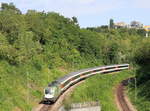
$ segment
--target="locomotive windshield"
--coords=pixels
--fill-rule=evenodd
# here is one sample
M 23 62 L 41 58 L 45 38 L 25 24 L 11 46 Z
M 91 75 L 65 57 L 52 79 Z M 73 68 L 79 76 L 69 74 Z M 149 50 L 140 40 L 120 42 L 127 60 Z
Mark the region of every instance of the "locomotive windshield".
M 45 94 L 49 94 L 52 95 L 55 93 L 56 87 L 54 86 L 52 87 L 45 88 Z
M 46 88 L 45 90 L 45 94 L 49 94 L 50 92 L 49 88 Z

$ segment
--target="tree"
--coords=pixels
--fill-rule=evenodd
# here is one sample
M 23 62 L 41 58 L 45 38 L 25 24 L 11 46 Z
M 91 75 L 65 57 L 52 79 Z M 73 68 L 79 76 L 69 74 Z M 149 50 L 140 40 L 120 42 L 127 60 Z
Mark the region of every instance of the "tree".
M 18 54 L 17 54 L 16 58 L 19 64 L 20 63 L 22 64 L 28 61 L 35 55 L 41 52 L 42 49 L 40 44 L 38 43 L 40 42 L 34 41 L 33 42 L 33 38 L 34 34 L 31 32 L 24 32 L 20 33 L 18 38 L 16 42 L 14 43 L 14 47 L 18 50 Z
M 112 28 L 114 28 L 114 20 L 112 19 L 110 19 L 109 23 L 109 27 Z
M 75 24 L 78 24 L 78 21 L 76 17 L 74 16 L 73 15 L 72 19 Z
M 138 34 L 144 37 L 146 34 L 146 33 L 145 29 L 138 29 L 137 32 Z
M 9 3 L 2 3 L 1 5 L 1 9 L 2 11 L 6 10 L 11 11 L 17 14 L 21 14 L 21 12 L 18 8 L 14 7 L 16 6 L 12 3 L 7 4 Z
M 10 42 L 8 42 L 6 37 L 0 33 L 0 58 L 1 60 L 5 60 L 9 62 L 10 63 L 16 64 L 15 59 L 17 53 L 15 48 L 11 45 L 8 43 Z

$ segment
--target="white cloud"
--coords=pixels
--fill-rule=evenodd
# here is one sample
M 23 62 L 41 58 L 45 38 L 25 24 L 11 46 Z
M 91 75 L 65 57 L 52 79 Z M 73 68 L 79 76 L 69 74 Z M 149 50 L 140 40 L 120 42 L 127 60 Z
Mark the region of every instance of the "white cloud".
M 144 9 L 148 8 L 149 10 L 150 6 L 150 0 L 132 0 L 134 1 L 133 6 L 134 4 L 136 8 L 144 8 Z

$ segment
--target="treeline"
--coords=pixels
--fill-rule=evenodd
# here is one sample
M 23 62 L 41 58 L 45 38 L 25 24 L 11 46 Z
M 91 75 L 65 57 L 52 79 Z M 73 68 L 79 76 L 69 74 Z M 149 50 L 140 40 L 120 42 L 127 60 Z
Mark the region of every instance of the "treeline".
M 56 13 L 48 12 L 49 13 L 42 12 L 38 12 L 34 10 L 30 10 L 25 14 L 21 14 L 21 11 L 12 4 L 7 4 L 3 3 L 0 13 L 0 27 L 1 45 L 0 54 L 1 60 L 6 60 L 11 64 L 16 65 L 23 64 L 27 62 L 32 61 L 34 57 L 41 54 L 43 55 L 48 55 L 41 58 L 46 59 L 52 60 L 53 56 L 57 56 L 61 59 L 67 62 L 73 63 L 79 61 L 80 57 L 92 58 L 97 59 L 101 61 L 101 63 L 108 64 L 127 62 L 132 61 L 137 48 L 141 46 L 141 42 L 145 38 L 139 30 L 119 29 L 118 30 L 112 29 L 108 30 L 107 28 L 99 28 L 91 29 L 93 28 L 81 29 L 79 26 L 75 17 L 70 18 L 66 18 Z M 44 62 L 48 62 L 47 60 Z
M 5 101 L 5 97 L 12 93 L 8 87 L 12 83 L 6 83 L 4 78 L 7 73 L 7 79 L 12 75 L 17 78 L 18 76 L 22 78 L 27 76 L 28 73 L 32 74 L 29 77 L 31 81 L 29 81 L 33 84 L 41 83 L 40 79 L 44 81 L 49 78 L 42 78 L 43 70 L 52 70 L 56 68 L 64 67 L 78 69 L 105 64 L 129 63 L 133 64 L 138 63 L 145 63 L 149 64 L 150 56 L 150 39 L 145 37 L 144 32 L 140 30 L 118 29 L 109 29 L 105 27 L 92 28 L 82 29 L 79 25 L 76 17 L 66 18 L 58 13 L 50 12 L 38 12 L 34 10 L 28 10 L 26 14 L 22 14 L 21 11 L 12 4 L 3 3 L 0 12 L 0 64 L 1 64 L 0 68 L 2 69 L 0 74 L 1 78 L 1 84 L 5 84 L 7 85 L 3 90 L 3 98 Z M 55 71 L 51 76 L 51 78 L 56 78 Z M 146 75 L 142 74 L 139 78 Z M 1 105 L 6 102 L 0 102 Z M 42 84 L 46 85 L 47 81 Z M 24 107 L 18 104 L 19 107 Z M 25 85 L 22 80 L 21 83 Z M 141 79 L 138 80 L 141 81 Z M 15 93 L 15 87 L 14 90 Z M 14 98 L 15 103 L 16 102 Z
M 150 86 L 149 88 L 150 80 L 150 38 L 145 38 L 145 34 L 148 33 L 150 34 L 150 32 L 146 32 L 145 30 L 141 29 L 134 29 L 120 28 L 116 30 L 114 29 L 108 30 L 108 28 L 107 26 L 104 26 L 100 27 L 90 27 L 86 29 L 89 30 L 103 34 L 109 35 L 110 36 L 116 36 L 117 38 L 121 37 L 121 41 L 122 39 L 123 43 L 117 40 L 118 41 L 114 41 L 117 39 L 113 39 L 113 43 L 117 42 L 118 44 L 122 44 L 121 46 L 124 44 L 126 45 L 120 48 L 124 51 L 125 51 L 124 55 L 122 56 L 126 56 L 130 58 L 125 58 L 130 61 L 127 62 L 130 63 L 134 65 L 134 66 L 138 66 L 137 71 L 136 69 L 136 74 L 138 90 L 136 93 L 139 95 L 137 96 L 143 99 L 141 103 L 140 102 L 141 109 L 139 110 L 145 111 L 150 110 L 147 106 L 150 105 L 150 103 L 146 103 L 146 101 L 150 101 Z M 144 99 L 146 100 L 144 103 Z M 114 61 L 117 62 L 117 60 Z M 116 37 L 112 37 L 114 38 Z M 117 52 L 119 52 L 118 50 Z M 127 50 L 128 49 L 130 50 Z

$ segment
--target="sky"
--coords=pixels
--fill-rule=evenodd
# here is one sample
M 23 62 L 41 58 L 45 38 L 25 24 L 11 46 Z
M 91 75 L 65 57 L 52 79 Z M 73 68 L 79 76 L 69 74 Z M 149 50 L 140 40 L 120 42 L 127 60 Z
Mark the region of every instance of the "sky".
M 60 14 L 70 18 L 74 16 L 76 16 L 81 27 L 94 27 L 103 25 L 107 25 L 109 23 L 109 19 L 113 18 L 114 22 L 124 22 L 129 23 L 134 20 L 139 21 L 145 25 L 150 25 L 150 0 L 0 0 L 0 3 L 4 2 L 7 3 L 13 2 L 16 7 L 20 9 L 24 14 L 25 12 L 26 14 L 27 10 L 32 9 L 39 11 L 51 12 L 55 12 L 60 13 Z

